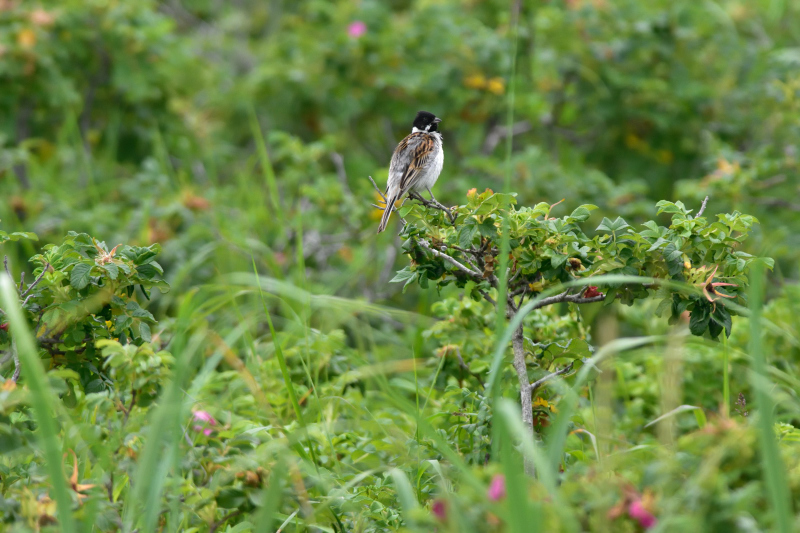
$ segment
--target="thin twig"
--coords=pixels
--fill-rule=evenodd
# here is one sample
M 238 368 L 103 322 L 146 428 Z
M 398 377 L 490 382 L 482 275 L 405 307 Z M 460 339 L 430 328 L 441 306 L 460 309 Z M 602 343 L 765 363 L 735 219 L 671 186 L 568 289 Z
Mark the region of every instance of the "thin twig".
M 13 283 L 13 277 L 9 268 L 8 263 L 8 256 L 4 256 L 4 264 L 5 270 L 7 274 L 12 281 Z
M 528 387 L 529 393 L 532 394 L 539 388 L 543 385 L 548 381 L 553 379 L 558 376 L 565 374 L 571 371 L 573 367 L 574 363 L 570 363 L 570 364 L 563 368 L 557 371 L 547 375 L 540 379 L 532 383 Z
M 453 214 L 450 208 L 445 206 L 433 198 L 430 200 L 425 199 L 419 194 L 413 192 L 408 195 L 409 197 L 418 201 L 423 204 L 427 208 L 431 208 L 443 211 L 448 217 L 452 226 L 454 223 L 458 215 Z
M 32 290 L 37 286 L 44 276 L 50 266 L 48 262 L 45 262 L 42 273 L 35 279 L 33 283 L 29 285 L 27 289 L 21 294 L 21 297 L 24 297 L 29 294 L 31 290 Z
M 330 153 L 330 158 L 332 161 L 336 170 L 338 178 L 343 188 L 348 194 L 352 198 L 353 194 L 349 186 L 345 167 L 342 155 L 336 152 Z
M 385 204 L 389 202 L 383 192 L 379 189 L 377 185 L 371 176 L 367 176 L 375 189 L 378 193 L 383 199 Z
M 449 262 L 462 272 L 479 281 L 483 279 L 483 276 L 478 272 L 467 267 L 455 259 L 448 255 L 440 252 L 434 249 L 422 240 L 417 240 L 419 245 L 432 253 L 437 257 L 441 258 Z
M 459 346 L 454 346 L 459 363 L 460 367 L 472 376 L 477 379 L 482 388 L 486 388 L 485 387 L 484 383 L 479 374 L 471 371 L 464 361 L 461 354 Z
M 12 380 L 16 383 L 20 377 L 21 367 L 19 359 L 18 352 L 16 347 L 16 343 L 12 340 L 11 349 L 15 366 L 15 370 L 12 376 Z
M 230 519 L 240 515 L 244 512 L 241 508 L 236 510 L 232 511 L 225 515 L 218 521 L 214 522 L 209 529 L 209 533 L 213 533 L 222 525 Z
M 569 290 L 551 297 L 545 298 L 537 303 L 532 309 L 538 309 L 550 305 L 558 303 L 567 302 L 579 304 L 584 304 L 602 301 L 606 298 L 605 294 L 601 294 L 596 296 L 585 298 L 578 294 L 570 295 Z
M 478 289 L 478 290 L 483 297 L 485 299 L 489 302 L 494 306 L 496 307 L 496 301 L 484 291 L 480 289 Z
M 706 208 L 708 200 L 709 200 L 709 196 L 706 196 L 703 202 L 702 203 L 701 207 L 697 214 L 694 218 L 699 218 L 703 213 Z

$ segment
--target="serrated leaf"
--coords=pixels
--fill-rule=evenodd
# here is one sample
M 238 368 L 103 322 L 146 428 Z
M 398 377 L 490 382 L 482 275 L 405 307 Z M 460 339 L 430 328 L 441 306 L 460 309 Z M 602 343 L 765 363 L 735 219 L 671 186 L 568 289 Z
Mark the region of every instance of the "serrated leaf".
M 76 289 L 81 290 L 86 287 L 89 283 L 93 266 L 85 263 L 78 263 L 73 268 L 70 274 L 70 285 Z
M 151 342 L 152 338 L 150 325 L 142 321 L 139 324 L 139 329 L 140 335 L 142 340 L 146 342 Z
M 568 256 L 564 254 L 560 254 L 556 253 L 550 259 L 551 266 L 554 268 L 558 268 L 562 266 L 567 260 Z
M 119 274 L 119 268 L 114 263 L 105 264 L 100 266 L 100 268 L 104 269 L 112 280 L 116 280 Z
M 471 247 L 473 238 L 474 238 L 478 231 L 477 226 L 473 224 L 464 224 L 459 230 L 458 237 L 459 247 L 466 249 L 468 249 Z

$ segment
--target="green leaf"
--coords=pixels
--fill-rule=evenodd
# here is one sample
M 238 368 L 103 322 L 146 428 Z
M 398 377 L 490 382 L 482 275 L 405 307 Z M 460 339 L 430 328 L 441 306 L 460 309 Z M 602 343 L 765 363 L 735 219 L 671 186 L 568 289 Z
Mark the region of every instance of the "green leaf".
M 697 305 L 691 313 L 690 323 L 689 327 L 692 334 L 701 337 L 708 327 L 710 316 L 708 307 L 703 305 Z
M 597 231 L 617 232 L 631 226 L 621 217 L 617 217 L 617 219 L 613 221 L 605 217 L 596 230 Z
M 587 220 L 590 216 L 590 211 L 597 209 L 599 208 L 595 205 L 589 204 L 584 204 L 575 209 L 568 218 L 569 222 L 583 222 Z
M 477 233 L 478 229 L 476 225 L 472 224 L 463 224 L 459 230 L 458 237 L 459 247 L 466 249 L 468 249 L 471 247 L 473 239 Z
M 80 290 L 84 288 L 89 284 L 91 271 L 94 266 L 84 263 L 78 263 L 73 268 L 70 274 L 70 283 L 75 289 Z
M 26 239 L 35 241 L 39 240 L 37 234 L 30 232 L 14 232 L 9 235 L 11 241 L 16 241 L 20 239 Z
M 407 205 L 402 206 L 404 207 L 399 208 L 397 212 L 399 217 L 404 218 L 415 208 L 414 204 L 409 204 Z
M 113 263 L 109 263 L 100 266 L 100 268 L 104 269 L 112 280 L 116 280 L 119 274 L 119 268 Z
M 671 276 L 675 276 L 682 272 L 684 266 L 683 261 L 683 253 L 674 245 L 676 244 L 670 242 L 663 250 L 662 253 L 668 268 L 669 273 Z
M 242 489 L 230 487 L 225 487 L 220 491 L 216 497 L 216 502 L 219 507 L 228 509 L 241 507 L 240 506 L 246 502 L 246 494 Z
M 151 329 L 147 323 L 142 320 L 139 324 L 139 329 L 140 335 L 142 340 L 146 342 L 151 342 L 152 338 Z
M 657 214 L 666 213 L 677 213 L 685 215 L 688 213 L 683 203 L 679 201 L 675 203 L 663 200 L 657 203 L 656 205 L 658 208 Z

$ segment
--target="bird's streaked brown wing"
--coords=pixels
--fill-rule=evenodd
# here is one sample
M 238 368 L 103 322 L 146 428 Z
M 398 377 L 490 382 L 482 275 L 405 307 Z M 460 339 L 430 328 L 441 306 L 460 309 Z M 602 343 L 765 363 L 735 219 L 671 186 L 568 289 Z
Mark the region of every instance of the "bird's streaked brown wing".
M 409 135 L 401 141 L 397 148 L 390 164 L 390 176 L 400 176 L 398 187 L 402 194 L 410 190 L 421 170 L 429 164 L 436 147 L 435 141 L 432 136 L 422 132 L 417 132 Z

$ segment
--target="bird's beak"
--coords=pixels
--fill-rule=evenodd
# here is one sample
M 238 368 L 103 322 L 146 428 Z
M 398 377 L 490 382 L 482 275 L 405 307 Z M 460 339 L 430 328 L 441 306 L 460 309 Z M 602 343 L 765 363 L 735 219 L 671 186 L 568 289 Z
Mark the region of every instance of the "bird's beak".
M 441 121 L 441 119 L 439 118 L 434 118 L 433 123 L 436 124 L 440 123 Z

